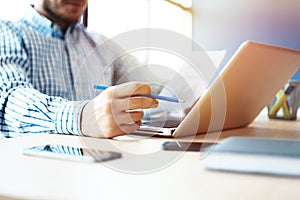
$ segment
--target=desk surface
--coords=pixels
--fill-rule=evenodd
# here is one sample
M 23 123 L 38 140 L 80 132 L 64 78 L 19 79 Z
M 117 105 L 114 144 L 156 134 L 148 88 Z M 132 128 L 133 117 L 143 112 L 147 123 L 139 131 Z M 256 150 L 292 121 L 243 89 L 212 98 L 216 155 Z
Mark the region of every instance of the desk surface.
M 295 178 L 261 175 L 243 174 L 209 171 L 204 168 L 203 159 L 197 152 L 182 153 L 161 151 L 161 144 L 167 139 L 159 138 L 143 139 L 128 141 L 119 141 L 50 134 L 46 135 L 27 136 L 20 138 L 0 140 L 1 177 L 0 186 L 0 199 L 4 199 L 8 196 L 13 198 L 30 199 L 130 199 L 198 199 L 202 198 L 207 200 L 214 199 L 290 199 L 300 199 L 300 179 Z M 81 146 L 99 147 L 107 149 L 116 148 L 125 153 L 122 159 L 110 161 L 105 164 L 93 163 L 82 163 L 32 157 L 22 155 L 22 149 L 29 146 L 48 143 L 54 143 Z M 247 128 L 225 131 L 221 133 L 220 139 L 232 136 L 242 136 L 293 139 L 300 140 L 300 121 L 269 120 L 265 114 L 260 114 L 254 122 Z M 195 140 L 203 140 L 205 136 L 200 134 Z M 164 163 L 164 158 L 174 158 Z M 191 140 L 188 138 L 180 138 L 180 140 Z M 148 161 L 142 158 L 149 157 Z

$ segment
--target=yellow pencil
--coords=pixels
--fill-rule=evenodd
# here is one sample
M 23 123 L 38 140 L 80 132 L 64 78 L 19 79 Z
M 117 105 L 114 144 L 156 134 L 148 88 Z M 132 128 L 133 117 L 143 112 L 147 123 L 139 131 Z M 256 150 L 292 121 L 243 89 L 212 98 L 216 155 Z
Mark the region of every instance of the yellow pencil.
M 290 109 L 289 104 L 287 99 L 286 101 L 284 101 L 281 107 L 283 114 L 283 118 L 288 119 L 290 118 L 291 112 L 290 114 Z M 281 99 L 285 94 L 283 90 L 280 90 L 276 95 L 276 99 Z
M 270 108 L 269 113 L 270 116 L 276 116 L 276 115 L 278 111 L 283 105 L 287 100 L 289 95 L 291 94 L 294 88 L 294 86 L 290 85 L 289 85 L 286 90 L 285 90 L 283 95 L 280 95 L 281 97 L 277 99 L 273 106 Z

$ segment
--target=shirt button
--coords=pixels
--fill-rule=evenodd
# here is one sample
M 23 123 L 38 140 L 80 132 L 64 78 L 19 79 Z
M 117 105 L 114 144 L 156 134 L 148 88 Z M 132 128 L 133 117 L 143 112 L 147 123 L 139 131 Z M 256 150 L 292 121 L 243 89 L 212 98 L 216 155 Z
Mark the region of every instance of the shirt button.
M 73 61 L 71 62 L 72 66 L 78 65 L 77 64 L 77 62 L 75 61 Z

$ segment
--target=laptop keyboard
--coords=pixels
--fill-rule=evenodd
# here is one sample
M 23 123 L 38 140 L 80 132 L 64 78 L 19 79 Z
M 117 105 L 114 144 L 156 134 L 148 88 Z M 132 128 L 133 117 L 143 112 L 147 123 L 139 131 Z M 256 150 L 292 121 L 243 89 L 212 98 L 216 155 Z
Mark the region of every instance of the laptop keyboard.
M 165 121 L 159 120 L 143 121 L 142 125 L 145 126 L 164 127 L 162 128 L 174 128 L 178 126 L 180 124 L 181 120 L 175 119 L 171 119 L 173 120 L 167 120 Z

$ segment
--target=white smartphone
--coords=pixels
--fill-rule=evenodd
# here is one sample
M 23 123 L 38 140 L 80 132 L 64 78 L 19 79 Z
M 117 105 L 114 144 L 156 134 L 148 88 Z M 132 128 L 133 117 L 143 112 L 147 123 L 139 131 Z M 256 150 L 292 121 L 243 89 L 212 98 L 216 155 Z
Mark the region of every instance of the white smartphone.
M 26 155 L 42 157 L 59 159 L 66 160 L 76 161 L 91 162 L 102 162 L 114 159 L 121 158 L 121 153 L 117 152 L 98 150 L 100 149 L 90 149 L 78 147 L 69 146 L 61 145 L 53 145 L 48 144 L 48 145 L 35 146 L 28 148 L 24 148 L 23 150 L 23 154 Z

